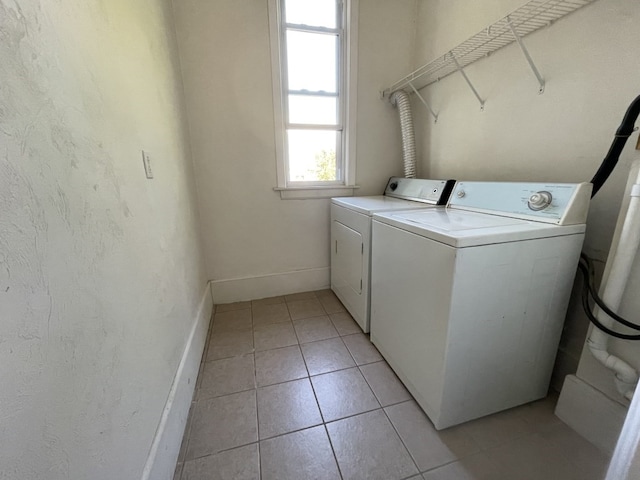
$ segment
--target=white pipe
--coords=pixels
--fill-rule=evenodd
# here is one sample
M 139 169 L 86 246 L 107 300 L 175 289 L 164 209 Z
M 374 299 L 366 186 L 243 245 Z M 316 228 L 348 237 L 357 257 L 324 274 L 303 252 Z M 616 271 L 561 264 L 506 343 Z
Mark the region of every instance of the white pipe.
M 605 285 L 601 289 L 600 295 L 604 303 L 611 309 L 615 311 L 619 308 L 637 251 L 640 246 L 640 171 L 638 171 L 635 183 L 632 187 L 630 201 L 619 238 L 612 257 L 607 261 L 611 263 Z M 594 357 L 607 368 L 614 372 L 616 388 L 627 399 L 631 399 L 638 381 L 638 373 L 633 367 L 623 360 L 609 353 L 607 349 L 609 336 L 597 328 L 592 328 L 587 344 Z M 596 315 L 599 321 L 607 327 L 611 328 L 615 322 L 598 308 Z
M 393 93 L 390 99 L 392 104 L 398 108 L 401 129 L 403 156 L 404 174 L 406 178 L 416 178 L 416 152 L 414 130 L 410 101 L 409 96 L 406 92 L 400 90 Z

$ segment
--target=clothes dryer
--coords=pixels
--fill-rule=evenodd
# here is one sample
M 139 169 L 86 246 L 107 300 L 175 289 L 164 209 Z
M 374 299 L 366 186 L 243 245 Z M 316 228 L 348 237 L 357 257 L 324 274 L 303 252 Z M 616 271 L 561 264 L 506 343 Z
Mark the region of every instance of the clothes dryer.
M 331 288 L 364 332 L 369 332 L 370 306 L 371 223 L 371 216 L 376 212 L 385 212 L 399 210 L 432 208 L 439 205 L 444 206 L 455 183 L 453 180 L 435 180 L 392 177 L 388 182 L 383 195 L 373 196 L 333 198 L 331 204 Z
M 371 339 L 438 429 L 444 428 L 538 399 L 546 396 L 584 236 L 591 184 L 545 184 L 458 182 L 445 209 L 380 213 L 373 216 L 372 238 Z

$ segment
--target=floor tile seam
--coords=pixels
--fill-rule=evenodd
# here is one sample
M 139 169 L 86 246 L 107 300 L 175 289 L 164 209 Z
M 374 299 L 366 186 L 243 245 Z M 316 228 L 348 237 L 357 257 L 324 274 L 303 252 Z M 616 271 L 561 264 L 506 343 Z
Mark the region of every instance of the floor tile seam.
M 364 375 L 357 366 L 355 367 L 350 367 L 345 369 L 337 370 L 334 372 L 328 372 L 327 374 L 350 369 L 354 368 L 358 368 L 358 373 L 362 376 L 367 386 L 368 387 L 379 406 L 379 408 L 383 409 L 384 408 L 373 390 L 367 381 L 365 376 Z M 377 408 L 372 410 L 367 410 L 359 413 L 367 413 L 365 412 L 376 410 Z M 312 377 L 310 377 L 310 382 L 313 387 L 313 383 L 311 380 Z M 315 375 L 316 377 L 320 375 Z M 314 388 L 314 392 L 315 394 L 315 390 Z M 349 417 L 345 417 L 343 418 L 347 418 Z M 358 414 L 353 414 L 356 415 Z
M 327 425 L 355 417 L 362 415 L 367 414 L 374 412 L 378 410 L 383 410 L 383 407 L 376 407 L 378 408 L 369 409 L 342 417 L 323 422 L 326 426 Z
M 329 420 L 324 422 L 326 423 L 324 424 L 329 424 L 340 421 L 352 418 L 361 415 L 377 411 L 378 410 L 383 410 L 383 407 L 378 406 L 378 407 L 373 408 L 369 408 L 362 411 L 334 419 Z
M 421 470 L 416 459 L 414 457 L 407 445 L 405 441 L 386 411 L 384 406 L 382 409 L 384 416 L 392 427 L 397 436 L 405 450 L 411 459 L 415 467 L 417 472 L 421 472 Z M 421 473 L 418 474 L 421 475 Z
M 260 456 L 260 448 L 259 444 L 260 440 L 260 415 L 258 406 L 257 389 L 256 387 L 255 392 L 255 397 L 254 395 L 255 400 L 256 412 L 255 418 L 256 424 L 256 432 L 257 442 L 251 442 L 254 443 L 258 443 L 259 454 Z M 260 457 L 259 455 L 259 459 L 260 463 L 259 462 L 260 470 L 260 475 L 262 478 L 261 464 Z
M 483 454 L 479 451 L 477 452 L 463 455 L 454 459 L 433 467 L 429 468 L 425 470 L 420 470 L 420 475 L 431 472 L 433 471 L 455 463 L 471 457 L 475 455 Z M 489 460 L 488 458 L 487 456 L 487 460 Z
M 304 354 L 302 354 L 303 360 L 305 364 L 305 368 L 307 369 L 307 373 L 309 374 L 309 382 L 311 386 L 318 409 L 320 413 L 321 418 L 323 422 L 323 424 L 326 424 L 325 417 L 321 407 L 319 401 L 315 386 L 314 385 L 311 379 L 311 377 L 309 369 Z M 301 351 L 302 353 L 302 349 L 300 349 Z
M 263 478 L 262 463 L 262 455 L 259 434 L 258 435 L 257 447 L 258 449 L 258 461 L 259 479 L 257 480 L 261 480 Z
M 260 440 L 258 440 L 247 443 L 240 444 L 232 447 L 226 448 L 195 457 L 189 459 L 185 459 L 184 464 L 194 461 L 228 452 L 234 450 L 242 448 L 256 444 L 259 444 Z
M 287 302 L 281 302 L 283 303 L 264 305 L 272 307 L 276 305 L 283 305 L 284 303 L 286 310 L 287 308 L 287 312 L 289 319 L 289 321 L 292 321 L 291 318 L 290 312 L 286 303 Z M 255 329 L 256 326 L 256 322 L 254 318 L 256 311 L 255 313 L 252 306 L 251 320 L 252 318 L 252 324 Z M 272 322 L 275 323 L 281 323 L 279 322 Z
M 371 362 L 359 364 L 354 355 L 351 351 L 348 344 L 344 341 L 343 337 L 340 337 L 343 341 L 344 344 L 355 363 L 357 367 L 360 367 L 362 365 L 366 365 L 370 363 L 374 363 L 376 362 Z M 353 335 L 359 335 L 357 334 L 350 334 Z M 367 335 L 365 334 L 363 333 L 363 335 Z M 345 335 L 348 336 L 350 335 Z M 380 360 L 375 360 L 378 361 Z
M 203 398 L 197 400 L 198 403 L 210 400 L 219 399 L 220 399 L 234 395 L 239 395 L 237 394 L 249 392 L 253 390 L 257 390 L 258 389 L 254 387 L 254 388 L 226 394 L 213 397 Z
M 351 353 L 348 347 L 340 335 L 337 337 L 332 337 L 331 339 L 319 340 L 315 342 L 311 342 L 304 344 L 300 345 L 309 345 L 315 343 L 317 343 L 328 340 L 339 339 L 349 354 L 349 355 L 353 361 L 354 365 L 347 367 L 334 370 L 327 372 L 319 373 L 312 375 L 310 373 L 310 377 L 314 376 L 323 375 L 328 373 L 332 373 L 337 371 L 346 370 L 346 369 L 359 367 L 355 359 Z M 303 356 L 304 358 L 304 353 Z
M 294 325 L 294 335 L 295 335 L 298 342 L 297 346 L 298 346 L 301 355 L 307 372 L 308 378 L 312 377 L 311 376 L 309 368 L 304 354 L 302 350 L 302 344 L 300 344 L 299 338 Z M 314 397 L 315 395 L 315 390 L 314 392 Z M 317 403 L 317 399 L 316 397 L 316 401 Z M 293 324 L 293 319 L 292 322 Z
M 362 376 L 375 397 L 378 402 L 381 406 L 381 408 L 384 408 L 399 404 L 404 402 L 408 400 L 393 403 L 388 405 L 383 405 L 381 399 L 379 398 L 371 384 L 362 370 L 361 369 L 359 364 L 357 367 L 359 371 Z M 375 362 L 373 363 L 377 363 L 379 362 Z M 370 364 L 366 364 L 364 365 L 368 365 Z
M 311 378 L 318 377 L 320 376 L 329 374 L 343 371 L 356 368 L 358 367 L 357 365 L 353 365 L 353 366 L 346 367 L 337 369 L 315 374 L 308 376 Z
M 309 317 L 304 317 L 293 320 L 292 318 L 292 322 L 294 323 L 295 326 L 295 323 L 304 320 L 309 320 L 317 318 L 326 318 L 330 320 L 328 321 L 331 321 L 329 315 L 325 313 L 325 314 L 318 315 L 314 315 Z
M 326 312 L 324 314 L 318 315 L 305 316 L 296 318 L 291 317 L 293 323 L 294 322 L 304 320 L 308 320 L 313 318 L 324 317 L 328 317 L 328 313 L 327 315 Z
M 252 328 L 254 332 L 264 330 L 270 328 L 275 325 L 280 325 L 286 323 L 291 323 L 292 327 L 293 325 L 293 321 L 289 315 L 289 318 L 285 320 L 281 320 L 276 322 L 254 325 Z
M 352 332 L 341 334 L 335 322 L 330 318 L 331 321 L 334 327 L 338 333 L 340 337 L 346 337 L 344 336 L 354 335 L 360 333 L 364 334 L 364 332 L 358 327 L 359 330 L 356 332 Z M 352 321 L 355 323 L 355 320 Z
M 337 455 L 335 450 L 331 436 L 329 433 L 328 428 L 326 423 L 324 423 L 323 426 L 325 433 L 327 436 L 336 466 L 337 466 L 339 476 L 341 480 L 344 479 L 344 478 L 340 464 L 338 461 Z
M 307 376 L 291 379 L 265 385 L 260 385 L 255 388 L 260 389 L 262 389 L 279 385 L 281 385 L 289 383 L 293 383 L 293 382 L 311 378 L 308 374 Z
M 328 340 L 333 339 L 339 338 L 340 339 L 347 350 L 348 352 L 348 349 L 341 336 L 339 334 L 337 337 L 333 337 L 326 339 L 321 340 L 317 340 L 310 342 L 302 343 L 299 345 L 309 345 L 315 343 L 317 343 Z
M 200 394 L 201 386 L 198 390 L 196 397 L 198 401 L 203 401 L 215 399 L 249 391 L 253 390 L 257 390 L 258 386 L 257 387 L 256 374 L 257 376 L 256 369 L 255 356 L 254 356 L 253 365 L 253 372 L 254 386 L 250 388 L 244 388 L 240 390 L 229 392 L 223 394 L 201 397 Z M 244 354 L 237 356 L 228 358 L 235 358 L 241 356 L 255 355 L 256 354 Z M 222 358 L 217 360 L 223 360 Z M 212 361 L 207 363 L 214 362 Z
M 314 428 L 320 427 L 325 425 L 325 423 L 322 419 L 322 421 L 318 423 L 314 423 L 310 425 L 281 433 L 276 434 L 268 436 L 264 438 L 259 438 L 259 442 L 270 440 L 282 437 L 291 434 L 300 432 Z
M 421 480 L 425 477 L 422 476 L 422 473 L 417 473 L 419 474 L 413 474 L 406 477 L 404 477 L 398 480 L 410 480 L 416 477 L 417 476 Z
M 222 360 L 234 358 L 243 356 L 256 353 L 254 348 L 251 352 L 247 352 L 239 354 L 221 357 L 206 361 L 205 363 L 210 363 L 218 360 Z
M 339 334 L 335 336 L 329 337 L 318 340 L 309 341 L 302 343 L 301 342 L 298 344 L 303 345 L 319 342 L 321 341 L 328 340 L 335 338 L 340 338 Z M 295 330 L 295 325 L 294 328 Z
M 361 364 L 356 363 L 356 365 L 358 368 L 362 366 L 370 365 L 374 363 L 377 363 L 384 360 L 376 360 L 374 361 L 361 363 Z M 355 359 L 354 357 L 354 361 L 355 363 Z M 348 347 L 347 348 L 348 350 Z
M 202 364 L 203 369 L 205 365 L 208 364 L 218 361 L 223 360 L 227 360 L 235 358 L 242 357 L 250 355 L 254 355 L 254 364 L 255 362 L 255 348 L 253 352 L 247 352 L 235 355 L 230 355 L 232 356 L 218 358 L 210 360 L 205 360 Z

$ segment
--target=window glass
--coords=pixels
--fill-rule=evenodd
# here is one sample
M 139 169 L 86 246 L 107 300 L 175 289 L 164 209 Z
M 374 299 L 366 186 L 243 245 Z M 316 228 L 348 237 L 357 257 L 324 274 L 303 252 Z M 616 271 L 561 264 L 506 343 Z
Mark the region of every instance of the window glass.
M 292 24 L 297 24 L 320 27 L 337 28 L 336 0 L 286 0 L 285 5 L 286 17 L 285 22 Z
M 338 135 L 338 131 L 298 130 L 287 130 L 288 156 L 296 161 L 289 163 L 289 181 L 298 182 L 336 181 L 337 177 L 336 158 Z
M 336 70 L 337 36 L 333 35 L 294 31 L 287 31 L 287 66 L 288 86 L 289 90 L 300 90 L 337 92 Z
M 289 95 L 288 105 L 289 107 L 289 123 L 298 124 L 333 125 L 337 125 L 337 98 L 333 97 L 298 95 Z

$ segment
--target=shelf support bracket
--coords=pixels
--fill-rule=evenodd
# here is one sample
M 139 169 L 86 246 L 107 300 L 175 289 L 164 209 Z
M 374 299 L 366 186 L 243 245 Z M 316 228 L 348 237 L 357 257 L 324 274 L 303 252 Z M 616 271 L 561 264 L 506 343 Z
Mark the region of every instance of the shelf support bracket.
M 460 65 L 458 61 L 452 53 L 451 57 L 456 67 L 457 71 L 459 71 L 462 75 L 479 102 L 481 106 L 481 110 L 484 110 L 484 102 L 473 85 L 464 71 L 464 70 Z
M 544 93 L 545 87 L 545 81 L 536 66 L 521 38 L 516 31 L 509 17 L 507 17 L 507 23 L 513 35 L 530 67 L 537 79 L 539 83 L 539 94 Z
M 434 119 L 434 123 L 437 123 L 438 119 L 438 116 L 433 110 L 429 104 L 421 95 L 411 82 L 410 81 L 409 85 L 415 94 L 418 98 L 425 106 L 433 117 Z

